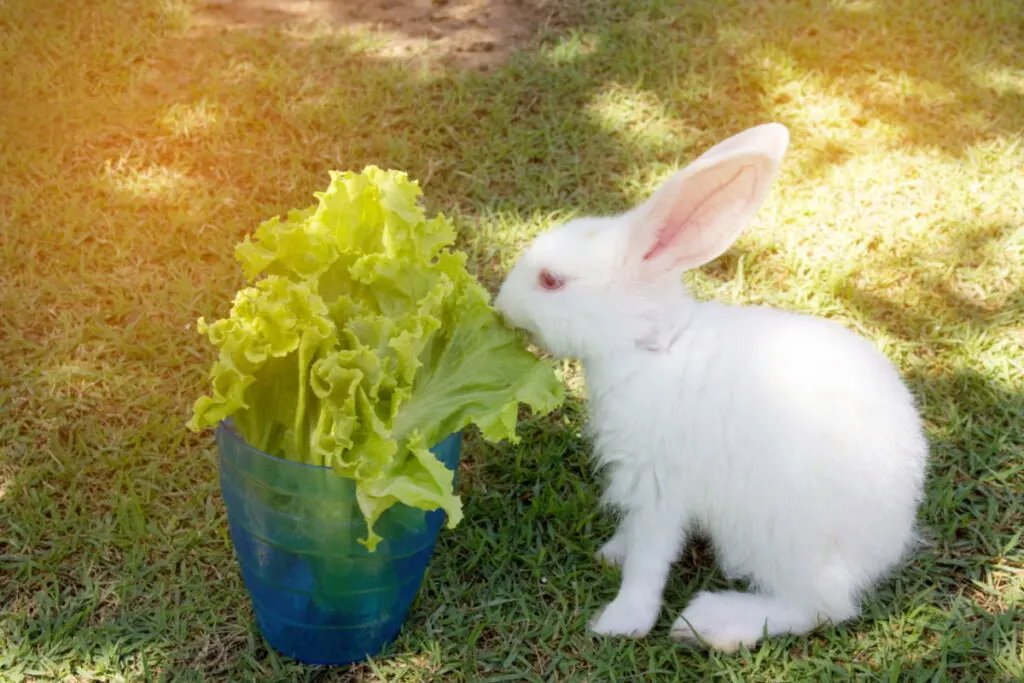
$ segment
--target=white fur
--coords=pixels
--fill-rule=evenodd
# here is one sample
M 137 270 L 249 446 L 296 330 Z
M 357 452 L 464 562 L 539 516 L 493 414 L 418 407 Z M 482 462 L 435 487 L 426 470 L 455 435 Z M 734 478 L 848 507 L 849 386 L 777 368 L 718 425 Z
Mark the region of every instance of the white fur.
M 674 637 L 696 638 L 724 651 L 755 644 L 764 634 L 804 633 L 824 622 L 838 623 L 858 615 L 859 596 L 895 566 L 913 542 L 916 511 L 921 496 L 928 448 L 914 402 L 893 365 L 870 343 L 834 322 L 764 307 L 741 307 L 694 300 L 681 283 L 681 273 L 718 257 L 750 222 L 766 195 L 788 143 L 788 130 L 775 123 L 749 129 L 711 149 L 668 181 L 648 202 L 620 216 L 574 220 L 537 238 L 512 269 L 495 303 L 511 323 L 528 330 L 551 354 L 582 360 L 589 394 L 590 422 L 597 462 L 608 475 L 603 501 L 623 514 L 619 529 L 598 554 L 600 560 L 623 568 L 619 594 L 590 624 L 596 633 L 643 636 L 655 625 L 670 567 L 695 529 L 708 532 L 726 575 L 749 579 L 754 592 L 699 593 L 671 629 Z M 537 279 L 545 269 L 567 282 L 560 291 L 544 290 Z

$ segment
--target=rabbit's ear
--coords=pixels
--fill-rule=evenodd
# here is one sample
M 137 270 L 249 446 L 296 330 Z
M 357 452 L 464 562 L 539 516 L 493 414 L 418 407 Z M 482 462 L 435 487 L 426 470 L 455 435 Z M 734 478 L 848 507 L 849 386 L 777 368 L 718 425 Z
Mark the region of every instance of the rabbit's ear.
M 781 124 L 771 123 L 751 128 L 717 144 L 671 178 L 636 212 L 637 220 L 631 235 L 632 260 L 639 261 L 645 275 L 656 277 L 670 271 L 679 271 L 696 267 L 708 262 L 725 252 L 751 221 L 767 195 L 789 142 L 788 129 Z

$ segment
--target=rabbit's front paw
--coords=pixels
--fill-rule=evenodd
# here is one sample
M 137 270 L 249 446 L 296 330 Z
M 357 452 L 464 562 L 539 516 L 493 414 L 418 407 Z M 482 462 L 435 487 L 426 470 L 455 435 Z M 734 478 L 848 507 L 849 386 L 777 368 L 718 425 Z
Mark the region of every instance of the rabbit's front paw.
M 614 568 L 618 568 L 622 566 L 626 553 L 626 541 L 619 536 L 615 536 L 603 544 L 596 554 L 596 559 L 600 562 Z
M 638 638 L 645 636 L 653 627 L 658 618 L 658 608 L 645 607 L 634 602 L 629 602 L 618 598 L 606 606 L 602 612 L 590 622 L 590 630 L 596 634 L 607 635 L 617 635 Z

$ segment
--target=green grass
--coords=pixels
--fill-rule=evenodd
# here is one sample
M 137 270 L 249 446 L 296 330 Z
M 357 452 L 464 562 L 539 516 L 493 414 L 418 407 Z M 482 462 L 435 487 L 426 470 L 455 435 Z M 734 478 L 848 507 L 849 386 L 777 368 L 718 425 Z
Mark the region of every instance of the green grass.
M 10 1 L 0 4 L 0 461 L 0 681 L 650 680 L 1019 680 L 1024 677 L 1024 445 L 1024 17 L 1016 0 L 782 1 L 565 0 L 550 4 L 533 40 L 509 63 L 485 74 L 377 57 L 373 40 L 322 29 L 196 33 L 190 7 L 175 0 Z M 622 210 L 711 143 L 767 119 L 787 124 L 794 140 L 782 174 L 756 225 L 730 252 L 692 278 L 700 294 L 738 302 L 761 302 L 835 318 L 875 340 L 900 365 L 922 405 L 934 451 L 921 523 L 932 542 L 865 602 L 863 619 L 807 637 L 772 639 L 753 652 L 724 656 L 672 643 L 666 628 L 698 587 L 725 585 L 706 547 L 695 545 L 671 580 L 662 621 L 643 641 L 602 640 L 586 634 L 586 621 L 617 589 L 617 575 L 591 559 L 613 522 L 600 512 L 581 429 L 581 387 L 571 365 L 564 369 L 574 395 L 558 415 L 523 422 L 520 446 L 468 440 L 462 484 L 467 519 L 442 537 L 426 583 L 397 644 L 375 662 L 337 671 L 301 666 L 269 652 L 257 632 L 229 543 L 210 437 L 184 430 L 192 401 L 204 391 L 210 350 L 194 330 L 196 317 L 221 317 L 241 279 L 231 248 L 261 220 L 308 203 L 331 169 L 400 168 L 423 181 L 430 209 L 453 215 L 479 277 L 494 288 L 526 239 L 572 214 Z

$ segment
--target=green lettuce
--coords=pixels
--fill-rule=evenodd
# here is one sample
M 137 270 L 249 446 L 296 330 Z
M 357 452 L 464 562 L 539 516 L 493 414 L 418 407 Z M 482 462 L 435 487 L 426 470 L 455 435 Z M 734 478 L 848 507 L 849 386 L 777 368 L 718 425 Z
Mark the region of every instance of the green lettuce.
M 445 509 L 450 528 L 462 519 L 461 502 L 453 490 L 453 474 L 429 450 L 446 437 L 474 423 L 487 441 L 518 440 L 515 430 L 520 403 L 543 415 L 563 402 L 563 388 L 550 367 L 526 350 L 522 334 L 505 325 L 490 304 L 489 294 L 465 268 L 465 254 L 451 249 L 456 231 L 443 214 L 427 220 L 420 203 L 421 189 L 403 173 L 369 166 L 360 174 L 331 172 L 329 188 L 314 194 L 319 203 L 264 222 L 235 249 L 249 285 L 238 293 L 227 318 L 198 326 L 220 353 L 210 372 L 212 393 L 196 400 L 189 427 L 197 431 L 231 418 L 246 442 L 273 455 L 307 464 L 329 466 L 339 475 L 354 480 L 358 505 L 367 523 L 368 536 L 360 541 L 372 551 L 380 539 L 372 527 L 383 512 L 398 502 L 424 510 Z

